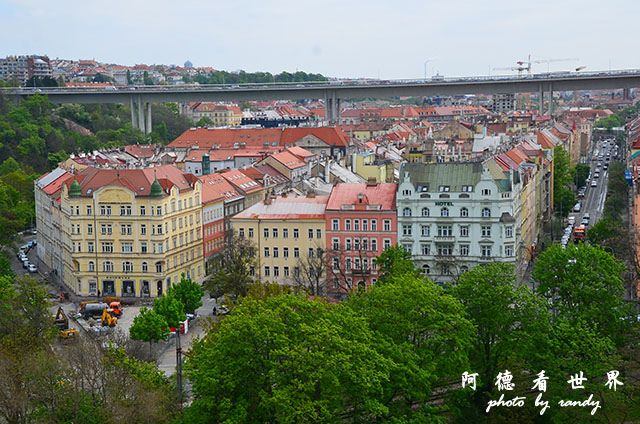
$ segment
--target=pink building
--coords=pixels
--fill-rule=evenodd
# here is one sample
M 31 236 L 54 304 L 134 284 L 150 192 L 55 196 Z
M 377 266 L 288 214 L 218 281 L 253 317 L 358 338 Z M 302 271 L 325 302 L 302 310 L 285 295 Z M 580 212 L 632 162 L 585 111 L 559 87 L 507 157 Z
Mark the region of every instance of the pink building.
M 326 234 L 329 282 L 327 291 L 336 295 L 344 294 L 355 288 L 365 287 L 378 281 L 378 274 L 374 259 L 381 254 L 384 249 L 397 243 L 396 198 L 397 184 L 359 183 L 361 184 L 338 184 L 333 187 L 326 209 Z

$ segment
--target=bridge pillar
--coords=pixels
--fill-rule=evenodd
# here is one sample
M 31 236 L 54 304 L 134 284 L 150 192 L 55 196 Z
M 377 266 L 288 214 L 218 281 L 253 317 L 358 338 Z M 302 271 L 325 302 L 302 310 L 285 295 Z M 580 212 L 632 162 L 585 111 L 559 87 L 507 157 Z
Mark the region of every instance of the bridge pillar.
M 341 121 L 341 100 L 340 98 L 336 98 L 336 112 L 337 110 L 336 119 L 337 120 L 336 124 L 339 125 Z
M 337 110 L 337 104 L 336 93 L 334 90 L 332 93 L 332 103 L 331 101 L 332 111 L 330 125 L 334 125 L 336 124 Z
M 630 93 L 630 88 L 624 88 L 623 91 L 623 99 L 625 100 L 629 100 L 631 98 Z
M 539 89 L 539 109 L 538 111 L 539 115 L 544 115 L 544 108 L 543 110 L 544 102 L 543 104 L 544 98 L 544 93 L 542 84 L 540 84 Z
M 132 127 L 135 128 L 137 127 L 136 116 L 136 109 L 135 105 L 134 96 L 130 96 L 130 103 L 131 115 L 131 119 Z
M 144 112 L 142 98 L 141 96 L 138 96 L 137 101 L 138 124 L 138 128 L 144 133 L 145 131 Z
M 147 117 L 145 125 L 146 130 L 145 132 L 146 134 L 150 134 L 152 130 L 152 122 L 151 107 L 151 103 L 149 102 L 150 103 L 146 103 L 147 115 Z
M 552 116 L 553 114 L 553 89 L 552 87 L 553 85 L 551 81 L 549 84 L 549 115 Z

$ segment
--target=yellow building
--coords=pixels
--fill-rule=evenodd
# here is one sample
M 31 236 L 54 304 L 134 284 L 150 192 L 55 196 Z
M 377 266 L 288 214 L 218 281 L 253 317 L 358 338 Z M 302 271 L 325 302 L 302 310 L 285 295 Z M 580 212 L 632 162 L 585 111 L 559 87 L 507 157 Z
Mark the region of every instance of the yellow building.
M 386 159 L 377 160 L 375 152 L 365 152 L 361 153 L 353 154 L 353 172 L 367 180 L 374 179 L 378 183 L 389 183 L 393 182 L 394 174 L 394 166 L 393 161 Z
M 253 242 L 257 250 L 257 266 L 251 271 L 255 278 L 262 281 L 272 281 L 284 285 L 296 286 L 295 277 L 305 270 L 303 264 L 308 258 L 317 256 L 320 250 L 326 250 L 325 233 L 325 211 L 328 200 L 326 197 L 279 197 L 258 203 L 231 218 L 232 225 L 236 234 Z
M 60 188 L 60 219 L 63 265 L 61 280 L 70 290 L 79 295 L 150 297 L 162 295 L 171 284 L 179 282 L 182 273 L 196 281 L 204 277 L 202 243 L 201 206 L 201 181 L 169 165 L 145 169 L 110 170 L 89 168 L 67 178 Z

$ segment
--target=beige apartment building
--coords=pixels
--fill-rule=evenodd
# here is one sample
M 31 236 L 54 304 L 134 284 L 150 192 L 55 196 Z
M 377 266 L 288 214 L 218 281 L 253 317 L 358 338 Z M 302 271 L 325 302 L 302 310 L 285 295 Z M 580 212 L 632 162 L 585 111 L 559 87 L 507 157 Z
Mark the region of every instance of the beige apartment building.
M 254 277 L 259 280 L 276 282 L 282 285 L 295 286 L 295 278 L 301 271 L 301 263 L 308 258 L 318 255 L 319 250 L 324 251 L 326 246 L 325 237 L 325 213 L 328 197 L 283 197 L 269 198 L 252 206 L 231 218 L 233 228 L 237 235 L 253 242 L 257 250 L 257 265 L 251 272 Z

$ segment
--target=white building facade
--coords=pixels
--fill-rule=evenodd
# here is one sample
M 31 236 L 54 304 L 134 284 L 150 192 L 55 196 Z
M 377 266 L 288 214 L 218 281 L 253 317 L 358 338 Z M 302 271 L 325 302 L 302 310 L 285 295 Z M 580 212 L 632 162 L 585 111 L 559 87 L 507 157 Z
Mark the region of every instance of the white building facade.
M 398 217 L 398 244 L 411 253 L 416 265 L 433 280 L 440 283 L 452 282 L 462 273 L 478 265 L 493 262 L 505 262 L 517 265 L 521 241 L 520 237 L 521 189 L 519 172 L 504 172 L 504 178 L 495 178 L 482 162 L 438 163 L 434 164 L 404 163 L 400 171 L 400 178 L 396 200 Z

